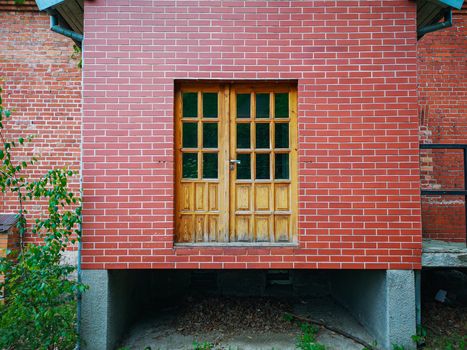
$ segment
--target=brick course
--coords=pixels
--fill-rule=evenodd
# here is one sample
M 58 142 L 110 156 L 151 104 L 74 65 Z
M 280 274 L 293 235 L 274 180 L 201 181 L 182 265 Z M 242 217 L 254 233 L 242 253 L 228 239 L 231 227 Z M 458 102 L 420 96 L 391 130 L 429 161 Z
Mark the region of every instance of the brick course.
M 80 171 L 81 107 L 81 70 L 77 67 L 78 59 L 71 57 L 73 52 L 73 44 L 71 40 L 50 31 L 49 18 L 45 13 L 39 13 L 33 1 L 27 1 L 25 5 L 15 6 L 12 1 L 0 1 L 0 84 L 4 90 L 2 94 L 5 107 L 14 110 L 9 121 L 4 122 L 6 138 L 12 140 L 33 135 L 33 141 L 26 144 L 14 157 L 14 162 L 29 158 L 35 154 L 39 161 L 33 166 L 29 167 L 26 176 L 39 177 L 52 167 L 67 167 L 76 171 Z M 0 212 L 18 212 L 18 204 L 14 197 L 1 195 Z M 26 207 L 31 214 L 26 218 L 30 222 L 44 211 L 43 203 L 34 203 Z M 75 192 L 79 193 L 79 175 L 73 178 L 71 187 Z M 25 241 L 34 241 L 36 237 L 28 236 Z
M 467 6 L 462 11 L 454 11 L 453 18 L 453 27 L 429 34 L 422 38 L 418 44 L 418 82 L 420 129 L 420 137 L 421 143 L 452 143 L 467 144 Z M 422 199 L 422 210 L 423 234 L 424 238 L 438 239 L 457 242 L 466 242 L 465 225 L 464 197 L 441 196 Z M 463 189 L 464 185 L 463 174 L 463 163 L 461 151 L 423 151 L 422 156 L 422 169 L 422 188 L 447 189 Z
M 168 268 L 300 268 L 411 269 L 420 267 L 421 234 L 416 67 L 416 5 L 405 0 L 363 1 L 162 1 L 96 0 L 85 4 L 86 39 L 84 44 L 83 99 L 83 174 L 84 208 L 83 269 Z M 299 245 L 295 247 L 276 247 L 178 248 L 173 246 L 174 224 L 174 121 L 173 117 L 174 83 L 175 79 L 266 80 L 294 79 L 298 81 L 299 143 Z

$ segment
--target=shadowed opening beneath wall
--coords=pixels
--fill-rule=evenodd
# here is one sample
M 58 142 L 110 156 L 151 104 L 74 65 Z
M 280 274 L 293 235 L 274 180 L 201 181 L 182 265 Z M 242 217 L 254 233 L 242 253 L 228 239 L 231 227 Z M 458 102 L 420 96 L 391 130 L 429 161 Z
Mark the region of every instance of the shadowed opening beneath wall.
M 125 308 L 118 315 L 127 314 L 127 322 L 121 335 L 120 346 L 129 349 L 195 349 L 210 345 L 205 349 L 294 349 L 304 333 L 303 326 L 309 320 L 320 322 L 324 325 L 314 324 L 316 341 L 326 345 L 326 349 L 350 349 L 360 350 L 363 346 L 356 341 L 339 333 L 339 331 L 371 344 L 374 339 L 345 307 L 334 298 L 332 292 L 334 275 L 339 275 L 339 271 L 293 270 L 145 270 L 143 271 L 110 271 L 111 278 L 127 290 L 120 298 L 119 307 Z

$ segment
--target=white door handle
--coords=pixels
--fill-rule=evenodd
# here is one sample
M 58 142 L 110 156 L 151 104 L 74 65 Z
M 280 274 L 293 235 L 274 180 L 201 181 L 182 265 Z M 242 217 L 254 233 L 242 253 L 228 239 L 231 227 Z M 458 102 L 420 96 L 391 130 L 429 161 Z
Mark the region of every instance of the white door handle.
M 242 162 L 239 160 L 235 160 L 236 159 L 232 160 L 229 160 L 229 168 L 231 171 L 235 169 L 235 164 L 239 165 Z

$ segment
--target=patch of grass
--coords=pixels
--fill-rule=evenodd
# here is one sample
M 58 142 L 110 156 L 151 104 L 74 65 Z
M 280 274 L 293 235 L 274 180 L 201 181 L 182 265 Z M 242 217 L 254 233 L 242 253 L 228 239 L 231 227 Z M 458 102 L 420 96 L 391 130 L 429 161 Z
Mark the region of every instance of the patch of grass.
M 326 350 L 325 346 L 316 340 L 316 336 L 318 332 L 318 328 L 310 324 L 306 323 L 302 323 L 300 326 L 302 333 L 297 339 L 296 344 L 297 349 L 304 350 Z
M 401 345 L 396 344 L 392 344 L 392 350 L 405 350 L 405 347 Z
M 427 334 L 427 346 L 424 350 L 467 350 L 467 335 L 454 334 L 447 336 L 436 336 Z
M 289 313 L 285 313 L 282 317 L 284 321 L 291 322 L 291 324 L 294 320 L 294 317 L 290 314 Z
M 412 341 L 418 346 L 424 346 L 426 342 L 426 338 L 427 334 L 426 328 L 425 328 L 421 326 L 417 326 L 417 333 L 411 337 Z
M 215 346 L 211 343 L 204 341 L 206 342 L 199 343 L 196 341 L 194 342 L 193 343 L 193 350 L 212 350 L 214 347 Z

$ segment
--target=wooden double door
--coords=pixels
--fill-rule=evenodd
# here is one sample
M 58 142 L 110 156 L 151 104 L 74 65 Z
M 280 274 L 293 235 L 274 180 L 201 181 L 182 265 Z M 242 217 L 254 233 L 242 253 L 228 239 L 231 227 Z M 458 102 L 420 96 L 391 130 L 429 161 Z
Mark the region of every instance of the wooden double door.
M 297 221 L 297 94 L 295 85 L 282 83 L 259 83 L 219 84 L 187 82 L 177 86 L 175 102 L 175 154 L 176 172 L 175 243 L 230 243 L 234 242 L 255 243 L 284 243 L 296 241 Z

